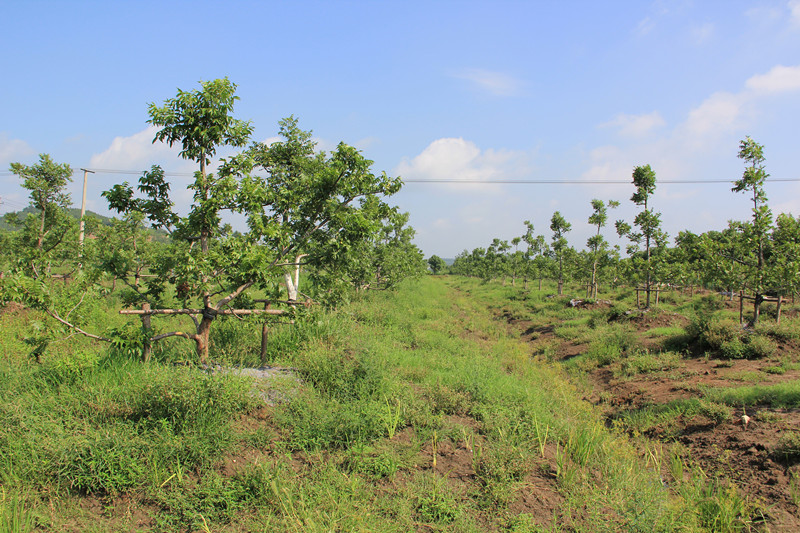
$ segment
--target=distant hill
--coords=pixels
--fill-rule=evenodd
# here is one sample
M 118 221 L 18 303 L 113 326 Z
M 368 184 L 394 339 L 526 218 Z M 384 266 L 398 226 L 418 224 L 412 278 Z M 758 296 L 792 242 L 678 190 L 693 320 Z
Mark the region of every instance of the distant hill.
M 0 231 L 14 231 L 16 228 L 10 225 L 6 220 L 6 215 L 18 214 L 21 218 L 28 214 L 38 214 L 38 210 L 29 206 L 21 211 L 15 212 L 10 212 L 0 216 Z M 88 209 L 85 214 L 99 220 L 100 224 L 107 226 L 111 226 L 113 222 L 113 218 L 98 214 Z M 154 240 L 165 242 L 168 240 L 168 234 L 163 230 L 151 229 L 147 230 L 152 233 Z M 77 220 L 80 219 L 80 208 L 70 208 L 67 212 Z

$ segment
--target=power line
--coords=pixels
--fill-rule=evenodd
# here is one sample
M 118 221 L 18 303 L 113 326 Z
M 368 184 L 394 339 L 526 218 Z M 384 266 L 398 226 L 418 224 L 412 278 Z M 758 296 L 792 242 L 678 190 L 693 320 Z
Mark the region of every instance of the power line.
M 559 184 L 563 185 L 582 184 L 632 184 L 631 180 L 582 180 L 578 179 L 572 180 L 549 180 L 545 179 L 539 180 L 472 180 L 450 179 L 403 179 L 403 183 L 436 183 L 459 184 Z M 734 183 L 735 179 L 678 179 L 676 180 L 658 180 L 657 184 L 692 184 L 715 183 Z M 770 178 L 766 182 L 800 182 L 800 178 Z
M 136 175 L 141 175 L 148 171 L 136 170 L 103 169 L 85 167 L 86 170 L 93 173 L 104 174 Z M 165 176 L 182 177 L 191 177 L 195 174 L 192 172 L 164 172 Z M 0 176 L 7 176 L 15 174 L 9 171 L 0 171 Z M 79 172 L 77 171 L 73 171 L 73 176 Z M 84 170 L 84 167 L 79 170 Z
M 494 180 L 472 179 L 403 179 L 404 183 L 468 184 L 496 184 L 547 185 L 581 185 L 604 184 L 632 184 L 630 179 L 621 180 L 607 179 L 596 180 L 580 179 L 521 179 L 517 180 L 511 179 Z M 694 184 L 717 183 L 733 183 L 736 179 L 660 179 L 657 184 Z M 140 175 L 148 171 L 115 169 L 87 168 L 87 171 L 99 174 Z M 180 177 L 193 177 L 195 172 L 164 172 L 165 176 Z M 800 177 L 796 178 L 767 178 L 766 182 L 800 182 Z M 11 171 L 1 171 L 0 176 L 13 175 Z

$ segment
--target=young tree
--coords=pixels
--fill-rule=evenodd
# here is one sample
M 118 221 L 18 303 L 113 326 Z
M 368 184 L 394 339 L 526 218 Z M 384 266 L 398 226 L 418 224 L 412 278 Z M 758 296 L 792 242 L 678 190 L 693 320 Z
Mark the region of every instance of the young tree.
M 752 222 L 745 228 L 744 237 L 754 257 L 754 264 L 750 265 L 751 287 L 754 292 L 754 314 L 751 325 L 755 325 L 758 321 L 761 303 L 767 289 L 768 275 L 764 251 L 767 241 L 773 225 L 772 213 L 767 205 L 767 198 L 764 187 L 767 176 L 764 165 L 763 147 L 748 136 L 745 140 L 740 141 L 738 157 L 744 161 L 747 165 L 741 179 L 734 181 L 733 192 L 751 192 L 753 205 L 752 212 Z
M 133 292 L 127 299 L 128 303 L 140 303 L 147 300 L 147 288 L 143 287 L 141 282 L 145 271 L 155 263 L 157 244 L 153 242 L 143 223 L 144 215 L 141 211 L 130 211 L 124 215 L 122 220 L 114 219 L 110 227 L 104 227 L 99 230 L 99 239 L 103 241 L 103 246 L 98 249 L 96 263 L 99 270 L 111 276 L 115 287 L 117 279 L 125 285 Z M 153 287 L 160 287 L 157 282 Z
M 533 224 L 529 221 L 524 221 L 526 228 L 526 233 L 522 236 L 522 240 L 528 245 L 524 253 L 524 288 L 528 290 L 528 276 L 531 275 L 538 277 L 539 283 L 538 289 L 541 290 L 542 280 L 543 274 L 546 268 L 548 246 L 543 235 L 535 235 Z
M 595 235 L 589 238 L 587 242 L 592 258 L 592 268 L 590 284 L 586 295 L 597 298 L 597 269 L 599 258 L 599 254 L 608 247 L 608 243 L 601 234 L 601 229 L 606 225 L 608 217 L 606 204 L 601 200 L 597 199 L 593 199 L 591 203 L 594 211 L 588 220 L 589 224 L 596 226 L 597 230 Z M 615 208 L 619 206 L 619 201 L 608 200 L 608 208 Z
M 444 260 L 437 255 L 433 255 L 426 261 L 433 275 L 437 275 L 445 269 L 447 265 Z
M 705 283 L 726 290 L 733 301 L 735 291 L 743 290 L 747 283 L 747 271 L 745 266 L 748 261 L 749 252 L 743 244 L 743 228 L 741 222 L 730 221 L 728 227 L 721 231 L 708 231 L 700 236 L 700 249 L 704 263 L 700 265 L 703 270 L 702 278 Z
M 235 85 L 224 79 L 201 83 L 201 89 L 188 92 L 179 90 L 177 98 L 167 100 L 163 107 L 150 104 L 151 123 L 162 127 L 154 139 L 182 145 L 181 155 L 200 164 L 193 183 L 194 201 L 186 218 L 172 212 L 168 186 L 160 169 L 155 169 L 142 178 L 138 188 L 146 197 L 136 199 L 129 184 L 117 185 L 107 196 L 112 208 L 125 212 L 140 210 L 155 224 L 168 228 L 176 245 L 175 254 L 155 267 L 162 283 L 168 281 L 175 285 L 185 305 L 199 300 L 200 309 L 185 309 L 194 322 L 195 334 L 178 331 L 162 334 L 157 337 L 181 336 L 194 341 L 201 361 L 207 361 L 210 328 L 218 314 L 235 299 L 254 286 L 273 292 L 277 284 L 296 271 L 298 258 L 314 250 L 316 255 L 303 257 L 305 263 L 316 266 L 347 254 L 357 242 L 376 229 L 375 212 L 388 213 L 388 206 L 373 211 L 360 209 L 368 197 L 392 194 L 401 188 L 400 180 L 370 172 L 372 162 L 364 158 L 356 149 L 341 143 L 330 156 L 315 152 L 310 132 L 301 131 L 292 117 L 279 122 L 281 141 L 268 145 L 256 143 L 243 153 L 223 161 L 216 176 L 207 172 L 207 167 L 219 147 L 245 145 L 252 129 L 249 123 L 232 117 Z M 232 232 L 221 222 L 224 211 L 241 213 L 247 218 L 246 232 Z
M 68 232 L 75 225 L 66 210 L 72 205 L 70 195 L 66 191 L 66 186 L 70 182 L 73 171 L 68 164 L 56 164 L 48 154 L 41 154 L 37 165 L 27 166 L 20 163 L 12 163 L 9 169 L 23 180 L 23 187 L 30 191 L 30 205 L 39 212 L 34 215 L 29 215 L 27 221 L 22 221 L 23 229 L 21 236 L 22 257 L 32 270 L 34 276 L 40 275 L 38 262 L 52 253 L 63 241 Z
M 409 214 L 400 212 L 395 206 L 387 211 L 382 208 L 386 205 L 373 195 L 365 200 L 361 210 L 365 213 L 373 213 L 367 217 L 373 219 L 372 230 L 352 245 L 346 254 L 338 254 L 334 257 L 328 257 L 329 250 L 325 242 L 321 246 L 310 243 L 308 250 L 308 256 L 314 260 L 310 272 L 316 286 L 324 288 L 324 297 L 329 300 L 338 298 L 344 290 L 353 287 L 357 290 L 390 288 L 406 278 L 422 274 L 426 269 L 421 251 L 411 242 L 415 233 L 413 229 L 407 225 Z M 318 294 L 314 298 L 318 300 L 323 296 Z M 333 288 L 341 288 L 340 292 Z
M 800 218 L 795 218 L 787 214 L 780 214 L 776 220 L 776 226 L 772 234 L 773 249 L 775 253 L 775 266 L 780 293 L 795 295 L 800 289 Z
M 426 269 L 422 252 L 412 241 L 416 231 L 408 225 L 409 213 L 402 213 L 395 207 L 383 221 L 373 245 L 373 271 L 375 275 L 376 287 L 381 288 L 390 288 L 406 278 L 422 275 Z
M 703 243 L 703 237 L 688 231 L 681 231 L 675 239 L 676 246 L 671 252 L 671 276 L 674 281 L 682 285 L 687 286 L 693 291 L 693 287 L 703 281 L 704 275 L 709 269 L 708 258 L 704 252 Z
M 515 286 L 516 279 L 518 274 L 518 270 L 522 259 L 522 254 L 519 250 L 519 245 L 522 241 L 521 237 L 515 237 L 511 239 L 511 243 L 514 247 L 514 252 L 510 256 L 510 267 L 512 279 L 512 286 Z
M 489 248 L 489 250 L 493 253 L 494 267 L 494 272 L 493 276 L 502 276 L 503 286 L 506 285 L 507 276 L 510 270 L 510 265 L 508 252 L 511 248 L 507 240 L 502 240 L 495 238 Z
M 559 211 L 556 211 L 551 218 L 550 228 L 553 233 L 552 240 L 552 250 L 558 263 L 558 294 L 563 295 L 563 266 L 565 250 L 569 246 L 565 236 L 571 229 L 571 224 L 567 222 L 565 218 L 561 215 Z
M 634 225 L 639 228 L 639 232 L 634 233 L 628 224 L 621 221 L 616 222 L 617 231 L 620 236 L 626 236 L 637 246 L 643 239 L 645 244 L 644 259 L 644 276 L 646 296 L 646 307 L 650 308 L 653 271 L 651 258 L 653 245 L 660 247 L 666 243 L 667 235 L 660 228 L 660 213 L 655 213 L 649 205 L 649 200 L 655 191 L 656 177 L 655 173 L 649 165 L 639 166 L 634 169 L 632 176 L 636 192 L 632 195 L 631 200 L 635 204 L 644 208 L 634 219 Z M 635 247 L 628 251 L 636 251 Z

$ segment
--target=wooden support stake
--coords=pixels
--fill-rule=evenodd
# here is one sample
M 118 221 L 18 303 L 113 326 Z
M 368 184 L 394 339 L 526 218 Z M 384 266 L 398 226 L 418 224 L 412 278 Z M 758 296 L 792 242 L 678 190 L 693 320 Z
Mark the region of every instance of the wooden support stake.
M 152 309 L 147 311 L 135 309 L 123 309 L 118 312 L 123 315 L 154 315 L 158 314 L 171 315 L 203 314 L 204 309 Z M 217 312 L 218 315 L 243 315 L 260 314 L 281 315 L 287 312 L 283 310 L 273 309 L 261 310 L 255 309 L 227 309 L 218 311 Z
M 743 291 L 740 291 L 740 295 L 739 316 L 739 323 L 742 324 L 743 322 L 743 309 L 744 295 Z
M 261 355 L 260 359 L 262 367 L 266 366 L 267 360 L 268 332 L 268 327 L 266 319 L 262 325 L 261 351 Z M 264 303 L 264 311 L 268 310 L 270 308 L 270 304 L 267 300 Z
M 144 333 L 143 349 L 142 353 L 143 361 L 148 362 L 151 356 L 151 349 L 152 349 L 150 340 L 151 320 L 151 315 L 146 313 L 141 315 L 142 317 L 142 325 Z M 151 307 L 149 303 L 145 302 L 142 307 L 142 311 L 146 312 L 151 310 Z
M 782 295 L 779 294 L 777 304 L 777 313 L 776 322 L 779 326 L 780 322 L 781 315 L 782 299 Z

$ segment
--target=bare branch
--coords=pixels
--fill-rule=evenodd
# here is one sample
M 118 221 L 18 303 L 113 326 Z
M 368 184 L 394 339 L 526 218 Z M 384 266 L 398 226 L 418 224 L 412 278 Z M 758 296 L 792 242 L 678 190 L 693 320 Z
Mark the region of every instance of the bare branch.
M 192 335 L 184 332 L 176 331 L 177 332 L 172 332 L 161 334 L 155 336 L 150 338 L 150 342 L 155 342 L 167 338 L 175 336 L 179 336 L 185 338 L 189 340 L 194 340 L 197 335 Z
M 100 340 L 106 342 L 112 342 L 111 339 L 89 333 L 61 318 L 56 312 L 50 310 L 46 310 L 47 314 L 54 318 L 59 322 L 73 330 L 85 336 L 93 339 Z
M 79 301 L 67 314 L 65 318 L 65 319 L 69 319 L 69 317 L 73 311 L 79 307 L 85 298 L 86 292 L 84 292 L 81 296 L 80 300 Z

